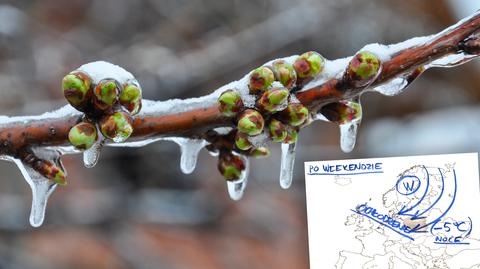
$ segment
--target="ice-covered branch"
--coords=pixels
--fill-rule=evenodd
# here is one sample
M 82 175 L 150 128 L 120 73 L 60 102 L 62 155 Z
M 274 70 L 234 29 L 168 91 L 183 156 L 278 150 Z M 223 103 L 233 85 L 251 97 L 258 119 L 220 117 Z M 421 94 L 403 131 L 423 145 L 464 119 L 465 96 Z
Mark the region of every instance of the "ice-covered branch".
M 271 61 L 249 73 L 241 79 L 230 83 L 203 97 L 181 100 L 153 101 L 143 100 L 140 104 L 139 85 L 131 74 L 119 67 L 103 62 L 90 63 L 81 67 L 64 78 L 65 95 L 70 104 L 58 110 L 37 116 L 17 117 L 0 117 L 0 159 L 13 161 L 19 166 L 31 187 L 34 194 L 31 219 L 32 225 L 37 226 L 42 223 L 46 200 L 57 184 L 65 183 L 66 173 L 61 165 L 59 157 L 63 154 L 83 152 L 86 167 L 94 167 L 103 146 L 138 147 L 160 140 L 171 140 L 179 144 L 182 150 L 181 167 L 183 172 L 190 173 L 194 169 L 198 152 L 204 147 L 220 159 L 218 168 L 227 181 L 229 194 L 235 200 L 240 199 L 246 186 L 248 174 L 248 157 L 268 156 L 267 143 L 273 141 L 282 143 L 282 155 L 280 181 L 281 187 L 288 188 L 291 182 L 297 132 L 315 120 L 326 120 L 339 124 L 341 132 L 341 146 L 344 151 L 351 151 L 355 144 L 356 131 L 361 120 L 360 95 L 366 91 L 374 91 L 387 95 L 397 95 L 429 67 L 451 67 L 467 62 L 480 54 L 480 14 L 478 12 L 435 35 L 413 38 L 394 45 L 369 44 L 353 56 L 336 60 L 327 60 L 315 51 Z

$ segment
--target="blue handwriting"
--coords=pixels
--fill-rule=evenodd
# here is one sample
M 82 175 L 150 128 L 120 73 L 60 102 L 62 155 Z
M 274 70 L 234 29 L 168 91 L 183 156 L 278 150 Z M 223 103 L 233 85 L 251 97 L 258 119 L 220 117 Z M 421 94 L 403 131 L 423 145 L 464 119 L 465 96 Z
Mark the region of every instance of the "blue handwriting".
M 351 175 L 366 174 L 370 174 L 383 173 L 382 166 L 382 162 L 374 163 L 366 163 L 358 162 L 360 163 L 355 163 L 332 165 L 328 165 L 328 164 L 320 166 L 314 165 L 309 165 L 308 170 L 308 175 Z

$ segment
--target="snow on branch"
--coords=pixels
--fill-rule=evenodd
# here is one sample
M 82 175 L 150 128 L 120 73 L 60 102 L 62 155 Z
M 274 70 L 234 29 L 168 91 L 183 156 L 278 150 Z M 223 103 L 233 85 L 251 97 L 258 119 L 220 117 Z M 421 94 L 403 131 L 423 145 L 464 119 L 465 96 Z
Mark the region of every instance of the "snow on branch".
M 37 116 L 8 117 L 0 116 L 0 159 L 14 162 L 20 169 L 27 182 L 31 186 L 33 195 L 30 222 L 34 227 L 42 224 L 48 197 L 58 185 L 66 184 L 67 175 L 59 158 L 64 154 L 83 153 L 85 166 L 94 167 L 104 146 L 131 147 L 140 147 L 159 140 L 175 141 L 181 148 L 181 170 L 185 173 L 190 173 L 194 170 L 198 153 L 204 147 L 214 156 L 218 157 L 218 169 L 226 180 L 231 199 L 238 200 L 242 197 L 248 179 L 249 159 L 253 157 L 265 157 L 270 153 L 267 147 L 270 142 L 281 142 L 281 168 L 279 180 L 281 187 L 288 188 L 291 184 L 298 132 L 317 119 L 339 124 L 341 149 L 348 153 L 355 145 L 356 133 L 362 117 L 360 98 L 365 91 L 373 91 L 392 96 L 400 93 L 421 74 L 431 67 L 455 67 L 480 55 L 480 13 L 478 12 L 437 34 L 423 37 L 418 37 L 393 45 L 370 44 L 359 50 L 354 56 L 335 60 L 328 60 L 315 51 L 270 61 L 238 80 L 223 86 L 207 96 L 182 100 L 150 101 L 141 99 L 141 86 L 132 74 L 120 67 L 106 62 L 97 62 L 86 64 L 66 75 L 62 82 L 65 97 L 70 104 L 60 109 Z

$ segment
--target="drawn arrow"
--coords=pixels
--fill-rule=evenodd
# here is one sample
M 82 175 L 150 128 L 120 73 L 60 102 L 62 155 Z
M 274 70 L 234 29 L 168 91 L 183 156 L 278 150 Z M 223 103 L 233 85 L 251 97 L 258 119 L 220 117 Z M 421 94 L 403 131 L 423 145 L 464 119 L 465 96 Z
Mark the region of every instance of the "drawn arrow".
M 451 201 L 447 201 L 447 199 L 442 199 L 438 198 L 436 202 L 433 204 L 440 204 L 439 208 L 445 208 L 447 209 L 443 210 L 442 214 L 436 218 L 434 220 L 422 225 L 418 224 L 412 229 L 412 232 L 425 232 L 423 231 L 419 231 L 422 229 L 438 222 L 442 220 L 440 219 L 445 216 L 449 211 L 452 207 L 454 203 L 456 198 L 457 186 L 457 182 L 456 173 L 455 169 L 451 169 L 453 170 L 453 190 L 448 190 L 446 193 L 450 193 L 448 191 L 451 191 L 452 195 Z M 445 187 L 443 174 L 440 168 L 438 168 L 441 174 L 442 178 L 442 195 L 439 196 L 441 197 L 445 197 L 445 195 L 443 195 Z M 428 210 L 427 211 L 431 209 L 434 206 L 430 206 Z M 450 195 L 446 195 L 447 197 Z
M 419 213 L 418 209 L 415 213 L 411 213 L 416 207 L 420 205 L 423 200 L 426 196 L 429 190 L 430 180 L 429 172 L 425 166 L 422 166 L 422 167 L 426 174 L 426 184 L 422 184 L 420 183 L 421 185 L 425 185 L 425 190 L 422 196 L 415 204 L 410 207 L 408 207 L 404 205 L 400 211 L 397 213 L 402 216 L 406 216 L 415 217 L 415 219 L 423 218 L 417 213 Z M 399 183 L 406 177 L 412 177 L 409 175 L 407 176 L 403 176 L 398 179 L 396 186 L 397 192 L 399 192 L 398 187 Z M 419 182 L 421 182 L 420 178 Z
M 441 177 L 441 191 L 436 200 L 427 208 L 423 210 L 422 211 L 418 210 L 413 214 L 408 213 L 408 210 L 402 211 L 401 209 L 398 214 L 400 215 L 409 216 L 411 217 L 411 220 L 416 220 L 426 218 L 426 213 L 428 213 L 440 200 L 444 192 L 445 186 L 445 179 L 443 174 L 440 168 L 437 168 Z M 425 195 L 420 200 L 420 202 L 421 202 L 425 196 Z M 416 203 L 415 207 L 420 204 L 420 203 Z M 429 178 L 429 175 L 428 171 L 427 169 L 427 174 Z M 424 194 L 428 193 L 428 189 L 427 187 L 427 192 Z M 409 210 L 413 209 L 413 207 Z

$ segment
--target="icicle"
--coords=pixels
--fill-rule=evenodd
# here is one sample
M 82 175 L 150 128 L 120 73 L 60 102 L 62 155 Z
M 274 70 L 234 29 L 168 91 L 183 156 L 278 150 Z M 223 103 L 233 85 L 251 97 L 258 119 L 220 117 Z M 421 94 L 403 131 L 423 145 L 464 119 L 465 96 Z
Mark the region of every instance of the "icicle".
M 358 128 L 360 124 L 360 120 L 354 120 L 356 121 L 349 122 L 342 124 L 339 125 L 340 131 L 340 143 L 342 151 L 347 152 L 345 153 L 351 152 L 354 148 L 356 141 L 356 139 Z
M 52 192 L 57 188 L 57 184 L 38 173 L 18 159 L 12 159 L 15 164 L 17 165 L 25 179 L 31 188 L 32 192 L 32 205 L 30 215 L 30 224 L 34 227 L 39 227 L 43 223 L 47 201 Z M 35 154 L 40 158 L 51 161 L 64 170 L 60 160 L 61 153 L 58 151 L 47 149 L 34 149 Z
M 287 144 L 283 143 L 282 142 L 281 149 L 282 150 L 281 157 L 281 162 L 280 175 L 279 179 L 280 185 L 283 189 L 288 189 L 291 185 L 293 177 L 293 171 L 294 167 L 295 155 L 296 143 Z
M 227 187 L 229 195 L 229 196 L 232 200 L 237 201 L 241 199 L 242 198 L 248 182 L 249 170 L 249 160 L 248 158 L 244 156 L 240 156 L 243 160 L 245 164 L 245 169 L 242 173 L 239 180 L 231 182 L 232 181 L 227 181 Z
M 350 118 L 339 125 L 340 133 L 340 144 L 342 151 L 347 153 L 351 152 L 354 148 L 356 141 L 357 134 L 359 125 L 360 125 L 363 113 L 360 101 L 360 97 L 358 96 L 352 101 L 358 104 L 358 108 L 355 110 L 359 110 L 354 117 Z
M 195 168 L 199 152 L 207 143 L 204 139 L 175 138 L 167 138 L 164 140 L 169 140 L 174 142 L 179 145 L 181 150 L 181 154 L 180 167 L 183 173 L 188 174 L 192 173 Z
M 102 150 L 104 144 L 104 140 L 103 139 L 99 139 L 98 141 L 93 144 L 91 148 L 88 149 L 83 152 L 83 160 L 85 167 L 90 168 L 94 167 L 97 163 L 99 159 L 101 150 Z

